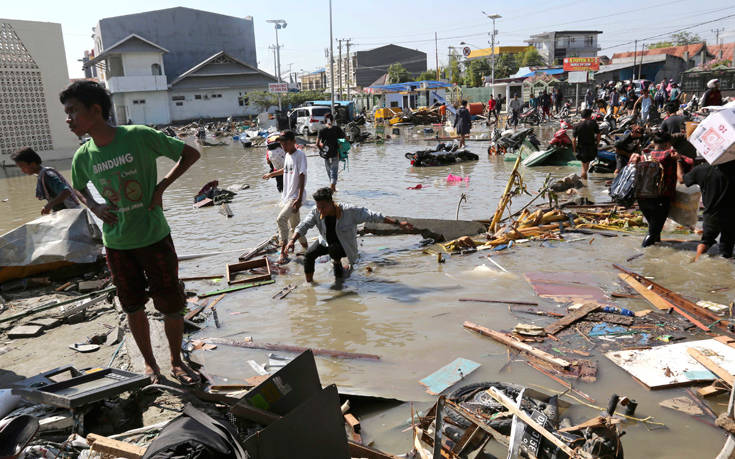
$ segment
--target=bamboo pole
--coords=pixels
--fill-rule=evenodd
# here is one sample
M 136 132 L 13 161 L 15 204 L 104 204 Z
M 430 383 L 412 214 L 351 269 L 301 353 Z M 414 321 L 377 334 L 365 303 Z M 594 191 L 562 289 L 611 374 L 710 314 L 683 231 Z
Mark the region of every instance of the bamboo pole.
M 510 199 L 510 191 L 517 175 L 517 171 L 521 161 L 521 154 L 519 150 L 517 158 L 505 189 L 494 215 L 489 228 L 489 232 L 495 232 L 500 221 L 503 213 Z

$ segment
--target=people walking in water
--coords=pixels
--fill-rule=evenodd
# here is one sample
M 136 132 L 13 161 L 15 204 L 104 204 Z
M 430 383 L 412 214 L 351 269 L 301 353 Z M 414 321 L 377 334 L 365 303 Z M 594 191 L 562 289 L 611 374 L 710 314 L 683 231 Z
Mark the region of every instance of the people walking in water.
M 38 199 L 48 201 L 41 210 L 41 214 L 45 215 L 62 209 L 79 208 L 80 204 L 78 199 L 70 184 L 66 180 L 58 171 L 53 168 L 42 166 L 42 159 L 31 147 L 26 147 L 11 154 L 11 158 L 25 175 L 38 175 L 35 193 Z
M 326 126 L 319 131 L 317 141 L 317 146 L 320 150 L 320 155 L 324 160 L 330 185 L 332 192 L 336 192 L 336 184 L 338 180 L 339 160 L 340 162 L 339 149 L 339 139 L 343 139 L 346 137 L 344 131 L 338 126 L 334 125 L 334 120 L 332 114 L 328 113 L 324 118 Z
M 518 123 L 522 108 L 522 101 L 519 99 L 517 94 L 514 94 L 513 98 L 510 103 L 511 117 L 509 124 L 515 128 L 517 128 Z
M 306 156 L 301 150 L 296 148 L 295 134 L 290 129 L 281 132 L 277 140 L 287 154 L 284 160 L 283 168 L 266 174 L 262 177 L 266 180 L 279 175 L 283 175 L 283 189 L 281 201 L 282 208 L 276 219 L 279 232 L 279 242 L 281 246 L 281 252 L 278 264 L 284 264 L 288 262 L 286 247 L 290 234 L 299 223 L 300 211 L 303 201 L 307 176 L 307 161 Z M 302 246 L 306 249 L 308 245 L 304 237 L 300 238 Z
M 316 205 L 298 225 L 291 239 L 286 246 L 286 250 L 291 250 L 297 239 L 304 238 L 309 229 L 317 227 L 319 234 L 319 240 L 313 243 L 306 252 L 304 262 L 304 274 L 307 282 L 313 282 L 316 258 L 328 254 L 332 260 L 335 278 L 338 281 L 345 277 L 345 271 L 349 272 L 358 259 L 357 225 L 369 222 L 379 222 L 397 225 L 404 229 L 410 230 L 414 227 L 405 221 L 401 222 L 365 208 L 342 203 L 334 203 L 332 190 L 328 188 L 321 188 L 312 195 Z M 346 267 L 342 265 L 341 259 L 346 257 L 350 263 Z
M 601 134 L 599 127 L 596 121 L 591 118 L 593 109 L 587 108 L 581 112 L 582 121 L 574 127 L 572 145 L 575 156 L 578 160 L 582 162 L 581 179 L 587 179 L 590 162 L 597 157 L 597 148 L 600 142 Z
M 465 148 L 465 137 L 470 133 L 471 127 L 471 116 L 467 107 L 468 103 L 467 100 L 461 100 L 461 106 L 457 110 L 454 125 L 456 132 L 460 136 L 459 148 Z

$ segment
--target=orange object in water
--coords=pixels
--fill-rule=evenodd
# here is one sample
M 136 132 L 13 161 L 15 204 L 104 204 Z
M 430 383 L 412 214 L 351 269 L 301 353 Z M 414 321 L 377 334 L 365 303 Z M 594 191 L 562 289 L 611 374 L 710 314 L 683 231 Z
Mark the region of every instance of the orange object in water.
M 485 106 L 482 102 L 472 102 L 474 103 L 469 103 L 467 107 L 471 115 L 480 115 L 484 112 Z

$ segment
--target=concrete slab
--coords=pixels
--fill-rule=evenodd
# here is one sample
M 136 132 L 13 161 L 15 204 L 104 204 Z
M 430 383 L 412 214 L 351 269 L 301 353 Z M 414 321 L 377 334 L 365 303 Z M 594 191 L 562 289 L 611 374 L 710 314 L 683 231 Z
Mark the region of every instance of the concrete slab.
M 107 279 L 101 279 L 99 280 L 95 280 L 85 281 L 79 282 L 78 287 L 79 292 L 91 292 L 101 290 L 108 281 Z
M 43 330 L 43 327 L 39 325 L 26 325 L 22 326 L 18 326 L 8 331 L 7 336 L 12 339 L 25 338 L 29 338 L 37 336 L 41 334 Z
M 371 234 L 383 236 L 407 234 L 419 234 L 423 237 L 432 239 L 438 242 L 450 241 L 463 236 L 471 236 L 486 232 L 488 227 L 484 224 L 476 221 L 455 220 L 427 219 L 400 217 L 390 217 L 402 221 L 407 221 L 414 226 L 414 230 L 404 230 L 396 225 L 381 223 L 366 223 L 363 228 L 359 231 L 359 234 Z
M 28 322 L 29 325 L 39 325 L 43 327 L 43 329 L 49 329 L 57 326 L 61 324 L 61 320 L 57 318 L 45 317 L 47 318 L 37 318 L 33 319 Z

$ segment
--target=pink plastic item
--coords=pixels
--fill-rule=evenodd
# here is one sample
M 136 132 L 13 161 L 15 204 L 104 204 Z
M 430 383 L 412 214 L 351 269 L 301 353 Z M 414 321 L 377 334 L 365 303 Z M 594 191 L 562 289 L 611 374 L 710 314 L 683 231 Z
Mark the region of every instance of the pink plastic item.
M 447 182 L 461 182 L 463 181 L 468 182 L 470 178 L 469 176 L 462 178 L 464 177 L 453 175 L 454 174 L 449 174 L 446 179 Z

